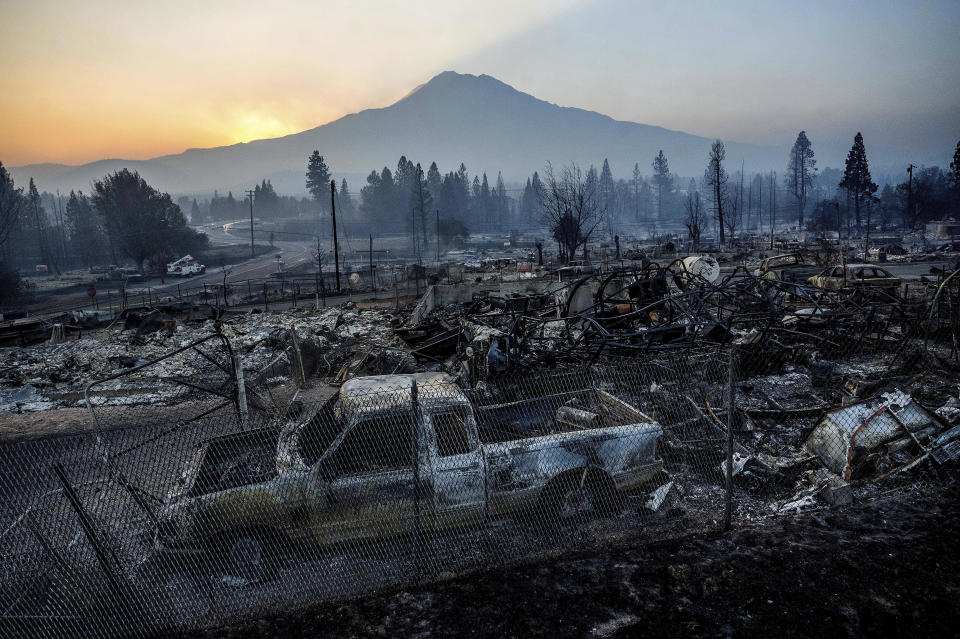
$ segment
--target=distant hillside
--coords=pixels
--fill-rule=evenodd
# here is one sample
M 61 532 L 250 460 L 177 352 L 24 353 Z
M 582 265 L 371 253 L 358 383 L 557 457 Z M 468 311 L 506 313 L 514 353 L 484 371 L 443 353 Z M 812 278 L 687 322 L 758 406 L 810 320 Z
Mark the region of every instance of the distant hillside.
M 319 149 L 337 175 L 365 176 L 372 169 L 395 165 L 401 154 L 426 167 L 435 160 L 443 173 L 464 162 L 471 174 L 502 171 L 506 180 L 521 180 L 550 161 L 558 165 L 572 161 L 599 165 L 608 157 L 615 176 L 628 178 L 636 161 L 645 175 L 651 172 L 650 161 L 662 147 L 673 171 L 682 175 L 701 175 L 712 140 L 651 125 L 616 120 L 596 112 L 554 105 L 519 91 L 487 75 L 464 75 L 448 71 L 440 74 L 389 107 L 365 110 L 309 130 L 280 138 L 207 149 L 194 149 L 145 161 L 105 160 L 79 166 L 47 164 L 16 167 L 11 170 L 18 184 L 33 176 L 42 190 L 89 189 L 92 181 L 122 166 L 137 170 L 152 184 L 170 193 L 211 193 L 214 189 L 237 192 L 269 177 L 281 193 L 303 193 L 306 158 L 313 149 Z M 775 148 L 727 142 L 727 155 L 731 169 L 743 160 L 749 170 L 783 167 L 789 147 Z M 350 184 L 356 194 L 361 185 L 356 177 Z

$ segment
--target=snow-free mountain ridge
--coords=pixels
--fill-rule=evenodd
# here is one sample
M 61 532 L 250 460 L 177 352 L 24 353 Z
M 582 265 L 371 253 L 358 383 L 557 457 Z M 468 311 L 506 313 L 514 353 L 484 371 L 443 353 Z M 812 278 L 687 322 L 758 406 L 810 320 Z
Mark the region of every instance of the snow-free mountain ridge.
M 107 159 L 78 166 L 38 164 L 10 169 L 19 185 L 33 177 L 41 190 L 65 192 L 77 188 L 88 192 L 93 181 L 123 166 L 140 172 L 150 184 L 173 194 L 207 194 L 232 190 L 236 194 L 265 178 L 271 180 L 279 193 L 304 194 L 304 174 L 307 156 L 318 148 L 337 176 L 347 175 L 354 193 L 359 192 L 363 175 L 386 166 L 393 168 L 402 154 L 426 168 L 435 160 L 443 173 L 455 169 L 463 161 L 472 175 L 485 171 L 492 177 L 501 170 L 506 181 L 521 181 L 550 161 L 557 165 L 575 161 L 583 165 L 600 165 L 607 157 L 616 177 L 628 178 L 637 161 L 644 175 L 651 172 L 650 163 L 659 149 L 664 149 L 673 172 L 686 176 L 702 175 L 712 139 L 650 125 L 621 121 L 593 111 L 556 105 L 536 98 L 487 75 L 474 76 L 446 70 L 390 106 L 365 110 L 296 134 L 221 147 L 196 149 L 146 160 Z M 727 155 L 731 170 L 743 160 L 749 171 L 780 167 L 785 164 L 788 148 L 764 147 L 727 141 Z

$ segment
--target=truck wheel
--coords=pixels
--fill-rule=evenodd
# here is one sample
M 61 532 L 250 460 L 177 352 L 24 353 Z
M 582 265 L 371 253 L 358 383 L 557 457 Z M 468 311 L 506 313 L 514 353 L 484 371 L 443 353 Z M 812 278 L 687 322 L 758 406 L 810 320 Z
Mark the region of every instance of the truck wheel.
M 273 563 L 267 552 L 267 548 L 262 536 L 252 531 L 242 531 L 229 538 L 224 559 L 224 573 L 230 585 L 243 586 L 267 581 L 274 573 Z
M 547 501 L 548 512 L 560 522 L 572 522 L 592 517 L 608 514 L 614 510 L 618 501 L 615 489 L 612 485 L 608 487 L 606 483 L 591 474 L 581 480 L 582 474 L 578 472 L 563 476 L 552 488 L 551 493 Z M 614 492 L 608 494 L 605 488 L 608 488 Z
M 597 510 L 595 503 L 593 491 L 588 484 L 581 485 L 573 480 L 561 488 L 560 494 L 558 516 L 562 521 L 569 521 L 594 516 Z
M 169 621 L 175 626 L 184 626 L 193 623 L 209 614 L 210 610 L 210 601 L 206 590 L 191 576 L 177 571 L 166 576 L 162 583 L 162 590 L 165 594 L 165 609 L 169 616 Z

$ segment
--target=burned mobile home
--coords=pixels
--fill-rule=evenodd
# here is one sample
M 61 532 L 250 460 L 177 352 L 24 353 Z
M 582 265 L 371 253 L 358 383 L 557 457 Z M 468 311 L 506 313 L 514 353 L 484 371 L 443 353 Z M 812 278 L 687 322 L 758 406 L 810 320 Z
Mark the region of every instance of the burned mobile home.
M 5 351 L 5 392 L 17 391 L 19 406 L 5 412 L 0 477 L 6 487 L 0 515 L 0 625 L 8 635 L 126 635 L 211 627 L 255 615 L 442 579 L 472 571 L 613 544 L 630 544 L 730 526 L 759 526 L 800 511 L 836 508 L 877 497 L 938 490 L 955 475 L 960 441 L 959 275 L 948 271 L 903 283 L 893 295 L 864 295 L 854 286 L 822 287 L 804 279 L 828 266 L 806 256 L 777 256 L 745 264 L 718 254 L 605 264 L 563 278 L 543 271 L 468 281 L 440 277 L 406 307 L 395 300 L 359 300 L 330 308 L 232 309 L 213 318 L 150 319 L 156 331 L 116 325 L 80 339 Z M 132 612 L 122 628 L 112 621 L 115 609 Z

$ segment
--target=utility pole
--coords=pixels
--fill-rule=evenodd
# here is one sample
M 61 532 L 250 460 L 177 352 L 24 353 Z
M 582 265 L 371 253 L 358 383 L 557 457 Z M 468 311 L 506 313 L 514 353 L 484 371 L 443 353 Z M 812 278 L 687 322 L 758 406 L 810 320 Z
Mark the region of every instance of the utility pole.
M 740 220 L 738 221 L 738 225 L 741 229 L 741 233 L 743 230 L 743 211 L 744 207 L 743 198 L 743 191 L 744 169 L 744 161 L 742 160 L 740 179 L 739 192 L 739 210 Z M 747 218 L 749 221 L 749 213 Z
M 333 238 L 335 262 L 336 289 L 339 294 L 341 287 L 340 280 L 338 244 L 336 218 L 335 204 L 336 182 L 335 180 L 331 180 L 331 206 L 332 216 Z
M 369 266 L 371 279 L 371 283 L 374 293 L 376 292 L 376 287 L 374 265 L 372 260 L 373 252 L 373 246 L 372 233 L 369 236 Z
M 915 222 L 916 218 L 914 207 L 915 208 L 912 191 L 912 181 L 913 169 L 918 167 L 912 164 L 909 164 L 907 169 L 908 173 L 908 201 L 907 208 L 909 212 L 911 225 Z
M 249 199 L 250 209 L 250 239 L 251 257 L 255 257 L 254 242 L 254 229 L 253 206 L 254 190 L 247 190 L 246 193 Z
M 774 250 L 774 232 L 776 220 L 776 173 L 773 171 L 771 179 L 771 209 L 770 214 L 771 218 L 770 237 L 770 250 Z
M 437 243 L 437 265 L 439 269 L 440 263 L 440 222 L 439 211 L 440 210 L 436 209 L 436 221 Z
M 763 224 L 762 197 L 762 182 L 763 184 L 762 174 L 761 174 L 758 181 L 758 232 L 761 242 L 762 247 Z
M 841 238 L 841 226 L 840 207 L 838 201 L 834 203 L 836 209 L 838 229 L 837 228 L 838 236 L 838 245 L 840 250 L 841 264 L 845 267 L 845 254 L 844 249 L 843 242 Z M 845 269 L 844 267 L 844 278 L 846 273 Z

